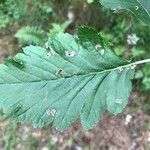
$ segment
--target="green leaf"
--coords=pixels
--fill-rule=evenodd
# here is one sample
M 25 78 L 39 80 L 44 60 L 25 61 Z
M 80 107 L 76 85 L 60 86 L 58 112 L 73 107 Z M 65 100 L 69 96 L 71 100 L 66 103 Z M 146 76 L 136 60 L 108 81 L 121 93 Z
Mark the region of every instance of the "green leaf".
M 124 10 L 129 10 L 131 12 L 136 16 L 142 21 L 146 24 L 150 25 L 150 0 L 100 0 L 100 3 L 107 8 L 111 8 L 111 9 L 116 11 L 126 9 Z
M 50 29 L 49 35 L 52 36 L 59 33 L 60 32 L 65 32 L 65 31 L 72 22 L 73 21 L 68 20 L 63 23 L 61 24 L 56 23 L 52 23 L 52 29 Z
M 85 27 L 79 28 L 77 36 L 73 36 L 68 34 L 60 33 L 50 38 L 46 49 L 41 47 L 33 46 L 29 46 L 23 49 L 23 53 L 19 53 L 11 59 L 6 60 L 5 63 L 0 65 L 0 106 L 5 114 L 12 117 L 20 122 L 32 122 L 35 127 L 42 127 L 46 124 L 53 123 L 58 130 L 62 131 L 70 126 L 77 118 L 81 118 L 81 123 L 85 129 L 90 129 L 94 124 L 100 120 L 103 112 L 107 110 L 111 113 L 116 115 L 124 109 L 127 103 L 128 97 L 132 87 L 131 80 L 134 75 L 134 65 L 130 64 L 126 61 L 121 59 L 114 54 L 110 49 L 106 47 L 105 43 L 99 33 L 92 29 Z
M 23 27 L 17 31 L 17 33 L 15 35 L 16 39 L 17 37 L 19 41 L 23 43 L 32 44 L 40 45 L 44 45 L 45 41 L 45 34 L 43 30 L 35 26 L 27 26 Z

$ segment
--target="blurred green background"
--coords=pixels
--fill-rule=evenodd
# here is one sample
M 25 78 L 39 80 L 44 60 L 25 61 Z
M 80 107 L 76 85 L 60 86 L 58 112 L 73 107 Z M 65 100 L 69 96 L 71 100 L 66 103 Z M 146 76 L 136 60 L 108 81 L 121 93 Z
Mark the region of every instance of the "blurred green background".
M 116 13 L 102 7 L 98 1 L 90 0 L 14 0 L 0 0 L 0 63 L 6 58 L 15 54 L 20 51 L 22 47 L 30 44 L 44 46 L 49 36 L 53 36 L 59 32 L 67 32 L 71 34 L 76 34 L 76 30 L 78 26 L 85 25 L 96 28 L 108 42 L 108 44 L 116 54 L 129 60 L 139 60 L 150 57 L 150 26 L 146 26 L 132 15 L 127 12 Z M 123 113 L 116 117 L 105 114 L 103 120 L 99 123 L 90 131 L 83 131 L 80 125 L 79 121 L 70 128 L 70 129 L 63 133 L 58 133 L 53 127 L 48 126 L 43 129 L 33 129 L 30 124 L 23 125 L 14 123 L 11 121 L 4 118 L 2 113 L 0 116 L 0 150 L 125 150 L 129 149 L 150 150 L 150 65 L 145 65 L 138 66 L 133 83 L 133 89 L 134 89 L 129 98 L 129 102 L 128 106 Z M 130 114 L 131 121 L 126 125 L 125 120 Z

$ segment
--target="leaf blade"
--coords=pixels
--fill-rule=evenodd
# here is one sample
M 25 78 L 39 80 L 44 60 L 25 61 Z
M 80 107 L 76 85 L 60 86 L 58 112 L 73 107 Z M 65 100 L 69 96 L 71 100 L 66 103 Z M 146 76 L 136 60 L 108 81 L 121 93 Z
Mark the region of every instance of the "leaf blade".
M 78 30 L 78 37 L 74 37 L 68 34 L 60 33 L 50 39 L 48 45 L 48 49 L 35 46 L 29 46 L 23 49 L 24 53 L 18 54 L 11 59 L 0 65 L 0 108 L 3 108 L 4 113 L 21 122 L 27 122 L 31 121 L 35 127 L 42 127 L 46 124 L 53 123 L 58 130 L 62 131 L 69 127 L 77 118 L 81 117 L 81 122 L 84 128 L 89 129 L 101 118 L 102 114 L 106 109 L 114 114 L 120 113 L 126 105 L 129 93 L 131 90 L 131 80 L 134 74 L 134 69 L 130 69 L 130 64 L 126 61 L 119 58 L 115 55 L 106 47 L 100 47 L 96 45 L 103 45 L 101 40 L 97 41 L 96 39 L 102 39 L 100 35 L 92 29 L 83 27 Z M 116 103 L 115 99 L 120 99 L 123 101 Z M 104 49 L 104 53 L 100 52 Z M 120 94 L 120 88 L 122 94 Z M 85 37 L 85 32 L 87 33 Z
M 131 0 L 133 1 L 129 0 L 112 0 L 114 1 L 106 0 L 101 0 L 100 3 L 107 8 L 111 8 L 113 10 L 120 10 L 125 9 L 130 11 L 131 12 L 143 22 L 148 25 L 150 24 L 150 1 L 148 0 Z

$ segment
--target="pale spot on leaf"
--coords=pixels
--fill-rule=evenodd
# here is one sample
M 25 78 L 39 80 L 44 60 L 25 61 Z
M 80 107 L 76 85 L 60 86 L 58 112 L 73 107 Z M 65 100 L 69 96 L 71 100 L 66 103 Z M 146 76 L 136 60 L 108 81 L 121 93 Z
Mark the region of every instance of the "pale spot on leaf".
M 56 53 L 53 48 L 50 48 L 50 51 L 52 55 L 55 55 Z
M 116 98 L 115 103 L 120 104 L 122 104 L 122 99 L 117 99 Z
M 50 46 L 50 50 L 47 54 L 47 57 L 49 57 L 56 54 L 56 53 Z
M 57 71 L 56 74 L 57 76 L 62 77 L 63 77 L 64 73 L 64 70 L 61 69 Z
M 121 9 L 123 8 L 120 6 L 118 6 L 118 7 L 114 9 L 114 13 L 116 13 Z
M 51 52 L 48 52 L 47 56 L 50 57 L 51 56 Z
M 97 50 L 102 48 L 103 47 L 99 44 L 96 44 L 95 46 L 95 50 L 96 48 Z
M 131 65 L 131 69 L 136 69 L 134 68 L 138 65 Z
M 67 51 L 66 49 L 65 54 L 67 57 L 73 57 L 77 54 L 76 53 L 75 51 Z
M 103 55 L 104 55 L 105 51 L 103 48 L 101 51 L 100 49 L 100 54 Z
M 46 49 L 47 48 L 48 49 L 49 48 L 48 43 L 47 41 L 45 44 Z
M 54 117 L 56 113 L 56 109 L 47 109 L 46 111 L 47 115 Z
M 122 72 L 123 70 L 122 66 L 121 68 L 120 66 L 118 69 L 119 72 Z
M 20 64 L 23 65 L 23 62 L 21 60 Z
M 135 6 L 135 9 L 138 10 L 140 8 L 137 6 Z

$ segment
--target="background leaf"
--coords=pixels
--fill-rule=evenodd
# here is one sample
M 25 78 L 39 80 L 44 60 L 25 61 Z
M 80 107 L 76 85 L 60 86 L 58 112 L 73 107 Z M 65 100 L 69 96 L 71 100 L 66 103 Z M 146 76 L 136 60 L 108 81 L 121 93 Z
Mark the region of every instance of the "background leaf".
M 111 8 L 111 9 L 116 11 L 124 9 L 128 10 L 134 14 L 136 16 L 142 21 L 146 24 L 148 24 L 149 26 L 150 22 L 150 1 L 148 0 L 100 0 L 100 3 L 107 8 Z
M 26 27 L 22 27 L 20 30 L 19 29 L 15 35 L 15 37 L 19 39 L 20 42 L 25 43 L 33 44 L 38 45 L 44 45 L 44 44 L 46 40 L 45 39 L 45 34 L 43 30 L 37 27 L 25 26 Z

